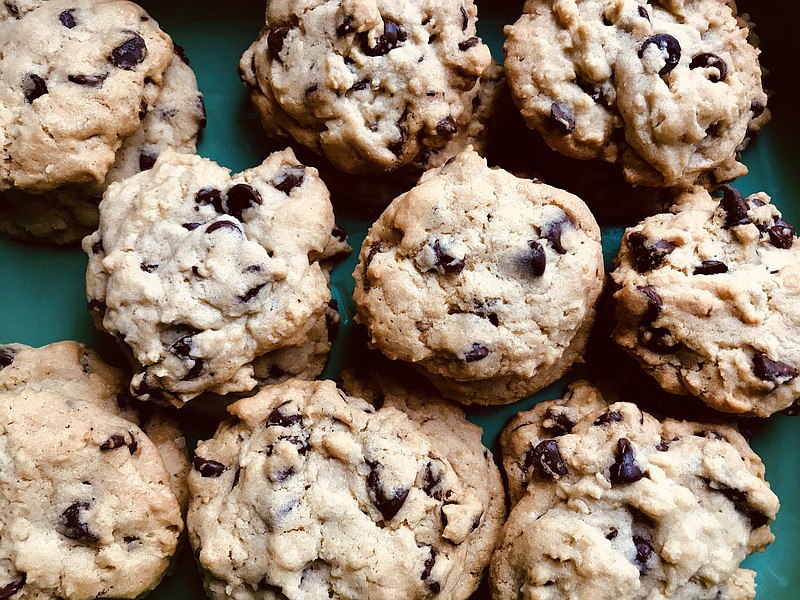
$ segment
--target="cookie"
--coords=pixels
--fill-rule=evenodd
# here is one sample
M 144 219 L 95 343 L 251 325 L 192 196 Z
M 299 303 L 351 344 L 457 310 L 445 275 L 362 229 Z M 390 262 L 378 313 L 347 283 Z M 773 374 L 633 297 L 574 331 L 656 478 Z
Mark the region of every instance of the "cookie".
M 5 374 L 17 360 L 0 370 L 4 383 L 0 396 L 0 461 L 3 465 L 0 485 L 0 589 L 6 597 L 34 598 L 135 598 L 154 588 L 164 575 L 176 550 L 183 523 L 179 503 L 171 488 L 170 477 L 158 448 L 133 421 L 103 409 L 96 400 L 73 397 L 56 390 L 55 382 L 41 385 L 9 384 Z M 28 350 L 20 348 L 17 357 L 26 363 Z M 7 357 L 10 353 L 4 348 L 0 355 Z
M 183 55 L 176 54 L 171 65 L 164 73 L 162 90 L 154 105 L 143 118 L 138 129 L 126 138 L 116 153 L 115 159 L 102 184 L 65 185 L 42 194 L 29 194 L 11 189 L 0 195 L 0 232 L 11 237 L 24 240 L 43 240 L 59 244 L 70 244 L 78 242 L 98 227 L 98 205 L 105 190 L 110 184 L 152 167 L 159 154 L 168 148 L 185 153 L 195 153 L 197 138 L 205 125 L 206 117 L 202 94 L 198 91 L 196 78 Z
M 211 598 L 245 597 L 432 598 L 464 599 L 473 592 L 494 546 L 504 511 L 499 473 L 488 451 L 481 445 L 479 428 L 469 425 L 458 410 L 431 407 L 430 416 L 442 417 L 441 423 L 426 417 L 424 426 L 391 405 L 377 410 L 364 400 L 343 394 L 332 382 L 291 380 L 233 404 L 229 409 L 236 419 L 223 423 L 213 438 L 198 445 L 190 480 L 192 499 L 187 520 L 189 534 Z
M 499 71 L 476 32 L 477 9 L 472 1 L 438 3 L 430 0 L 406 0 L 398 3 L 351 0 L 344 2 L 311 0 L 298 3 L 272 2 L 267 6 L 266 23 L 259 38 L 242 56 L 239 70 L 269 136 L 290 139 L 326 158 L 337 169 L 346 173 L 379 173 L 436 166 L 470 143 L 477 145 L 485 124 L 477 117 L 488 92 L 498 80 Z
M 652 216 L 625 231 L 612 277 L 619 287 L 615 294 L 617 321 L 613 336 L 668 393 L 694 395 L 715 410 L 763 418 L 791 406 L 800 396 L 798 325 L 800 318 L 798 277 L 800 273 L 800 246 L 793 228 L 763 192 L 744 197 L 731 186 L 723 186 L 720 199 L 699 188 L 681 194 L 671 212 Z
M 660 422 L 631 403 L 621 402 L 596 408 L 571 401 L 556 401 L 519 414 L 504 432 L 504 451 L 524 452 L 508 458 L 523 467 L 527 485 L 510 514 L 489 571 L 493 599 L 532 598 L 679 598 L 695 600 L 723 598 L 754 599 L 755 573 L 739 566 L 749 553 L 763 550 L 774 538 L 770 529 L 780 504 L 764 478 L 764 466 L 738 431 L 730 426 L 668 420 Z M 585 389 L 579 393 L 595 404 L 602 398 Z M 555 421 L 555 414 L 579 418 L 573 423 Z
M 390 358 L 414 364 L 447 397 L 466 403 L 497 404 L 512 402 L 537 391 L 562 376 L 583 355 L 604 278 L 599 227 L 585 204 L 577 197 L 556 188 L 517 177 L 501 169 L 490 169 L 479 155 L 468 149 L 442 168 L 426 171 L 415 188 L 395 199 L 371 227 L 363 243 L 355 273 L 356 321 L 367 326 L 370 344 Z
M 627 180 L 632 184 L 663 187 L 687 187 L 696 182 L 714 183 L 730 180 L 748 171 L 735 157 L 749 134 L 761 127 L 769 118 L 766 93 L 762 89 L 758 50 L 748 42 L 749 27 L 736 13 L 736 4 L 719 0 L 683 0 L 667 3 L 649 3 L 641 1 L 575 0 L 554 4 L 545 0 L 528 0 L 518 21 L 505 27 L 504 67 L 514 99 L 529 127 L 538 130 L 553 149 L 579 159 L 597 158 L 621 164 Z
M 123 139 L 138 129 L 141 120 L 157 100 L 166 70 L 172 62 L 173 48 L 171 40 L 139 6 L 125 1 L 98 2 L 93 0 L 50 0 L 19 17 L 0 20 L 0 46 L 3 50 L 0 66 L 0 99 L 3 109 L 0 119 L 0 136 L 3 142 L 3 159 L 0 164 L 0 191 L 13 189 L 40 194 L 66 184 L 103 182 Z
M 314 169 L 298 163 L 291 150 L 272 153 L 261 165 L 237 175 L 202 157 L 165 150 L 152 169 L 111 185 L 100 204 L 100 228 L 82 242 L 88 256 L 87 297 L 97 326 L 120 339 L 136 370 L 130 390 L 139 398 L 166 400 L 179 406 L 206 391 L 221 394 L 250 391 L 258 384 L 253 361 L 276 350 L 307 345 L 331 301 L 328 282 L 331 254 L 344 246 L 334 219 L 327 189 Z

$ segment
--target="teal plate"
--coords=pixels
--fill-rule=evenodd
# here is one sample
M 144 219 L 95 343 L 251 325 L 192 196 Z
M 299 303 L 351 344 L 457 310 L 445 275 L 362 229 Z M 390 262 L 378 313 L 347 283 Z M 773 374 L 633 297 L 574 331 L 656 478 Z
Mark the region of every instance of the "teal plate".
M 239 56 L 255 38 L 263 21 L 263 1 L 232 0 L 222 3 L 205 0 L 146 1 L 140 2 L 188 54 L 206 101 L 209 122 L 197 151 L 237 172 L 260 163 L 270 151 L 279 147 L 266 139 L 236 73 Z M 97 350 L 112 362 L 121 360 L 111 338 L 95 331 L 86 308 L 84 285 L 86 258 L 79 249 L 61 249 L 0 240 L 0 343 L 20 342 L 36 346 L 67 339 L 78 340 Z M 795 42 L 786 35 L 787 25 L 800 21 L 800 5 L 790 1 L 765 3 L 740 2 L 740 10 L 750 10 L 763 48 L 762 63 L 769 69 L 768 86 L 774 93 L 770 105 L 774 118 L 747 149 L 743 159 L 751 172 L 735 184 L 744 193 L 766 190 L 789 222 L 800 224 L 800 180 L 798 142 L 800 135 L 794 65 L 798 57 Z M 773 527 L 776 539 L 763 553 L 749 557 L 744 565 L 758 571 L 758 600 L 797 600 L 800 596 L 800 479 L 796 475 L 800 461 L 797 457 L 800 420 L 777 414 L 766 420 L 740 420 L 740 427 L 752 435 L 752 445 L 765 462 L 767 478 L 783 504 Z M 669 410 L 688 414 L 696 410 L 686 399 L 665 398 L 629 359 L 608 343 L 609 316 L 603 309 L 586 363 L 569 376 L 615 378 L 629 397 L 657 410 L 672 400 Z M 352 274 L 357 252 L 333 269 L 332 288 L 342 310 L 342 323 L 325 376 L 333 379 L 355 356 L 363 354 L 364 338 L 353 323 Z M 204 597 L 202 582 L 189 550 L 180 555 L 175 572 L 147 597 L 153 600 L 198 599 Z M 484 442 L 493 449 L 497 434 L 512 414 L 541 400 L 559 397 L 564 385 L 562 381 L 521 402 L 506 407 L 470 409 L 469 418 L 484 428 Z M 522 2 L 479 1 L 479 32 L 501 61 L 502 27 L 520 15 Z M 372 219 L 337 208 L 337 222 L 349 232 L 351 246 L 357 251 Z M 607 270 L 616 253 L 622 228 L 633 223 L 602 221 Z M 191 441 L 211 436 L 215 425 L 182 413 Z M 519 155 L 525 156 L 524 140 L 503 140 Z M 474 598 L 488 598 L 485 583 Z

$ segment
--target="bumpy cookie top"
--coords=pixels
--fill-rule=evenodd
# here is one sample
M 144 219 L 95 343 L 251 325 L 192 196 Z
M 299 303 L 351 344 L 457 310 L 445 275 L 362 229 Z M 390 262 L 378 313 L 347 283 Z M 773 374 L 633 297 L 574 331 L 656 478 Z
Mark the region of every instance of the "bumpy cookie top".
M 544 407 L 519 415 L 504 434 L 512 449 L 525 451 L 522 457 L 510 457 L 523 467 L 528 489 L 512 510 L 491 564 L 492 597 L 501 600 L 523 598 L 681 598 L 686 600 L 755 597 L 754 573 L 738 567 L 748 553 L 761 550 L 773 540 L 769 525 L 774 519 L 780 503 L 763 478 L 763 464 L 736 430 L 728 426 L 666 420 L 662 423 L 628 402 L 582 410 L 573 402 L 579 421 L 556 428 L 546 422 L 549 408 L 560 414 L 564 404 L 547 402 Z
M 315 170 L 299 164 L 290 150 L 274 153 L 259 166 L 234 176 L 208 159 L 167 151 L 160 156 L 153 168 L 109 187 L 100 206 L 100 225 L 98 231 L 84 239 L 83 247 L 89 256 L 86 292 L 98 326 L 120 338 L 130 349 L 141 370 L 132 380 L 132 391 L 145 398 L 157 388 L 169 401 L 180 404 L 207 390 L 222 394 L 254 388 L 252 360 L 276 349 L 305 343 L 331 298 L 326 275 L 319 261 L 335 239 L 333 214 L 328 192 Z
M 239 68 L 243 79 L 251 88 L 265 126 L 272 135 L 289 136 L 328 158 L 337 168 L 350 173 L 391 171 L 416 161 L 425 164 L 427 154 L 435 153 L 454 139 L 477 134 L 474 116 L 480 101 L 481 76 L 497 79 L 489 49 L 476 35 L 476 8 L 472 0 L 405 0 L 392 2 L 381 0 L 304 0 L 300 2 L 268 2 L 265 30 L 243 57 Z
M 459 447 L 458 436 L 433 425 L 427 428 L 390 406 L 377 410 L 363 400 L 343 395 L 331 381 L 292 381 L 262 389 L 257 395 L 239 401 L 229 408 L 238 420 L 222 424 L 213 438 L 198 445 L 190 486 L 193 497 L 187 522 L 190 536 L 212 597 L 266 598 L 319 597 L 391 599 L 402 598 L 468 598 L 493 548 L 503 508 L 498 496 L 499 476 L 474 427 L 460 439 L 473 438 L 464 456 L 448 450 L 448 442 Z M 470 427 L 455 413 L 443 422 Z
M 800 245 L 793 227 L 781 219 L 781 215 L 764 192 L 744 198 L 733 188 L 724 185 L 722 199 L 712 197 L 700 187 L 681 195 L 671 212 L 650 217 L 624 232 L 613 280 L 621 287 L 616 293 L 618 322 L 614 335 L 617 342 L 635 356 L 668 392 L 693 394 L 712 407 L 722 411 L 763 417 L 787 408 L 800 397 L 800 331 Z
M 626 178 L 636 185 L 686 186 L 703 177 L 713 182 L 729 180 L 747 171 L 734 157 L 750 128 L 757 129 L 768 118 L 757 49 L 748 43 L 748 27 L 736 16 L 734 3 L 721 0 L 681 0 L 658 2 L 631 0 L 528 0 L 519 21 L 505 29 L 505 68 L 512 93 L 528 125 L 540 131 L 552 148 L 578 158 L 600 157 L 605 160 L 622 162 Z
M 170 488 L 170 479 L 156 447 L 135 423 L 101 409 L 95 402 L 22 386 L 0 392 L 0 530 L 0 589 L 7 598 L 64 598 L 87 599 L 99 597 L 134 598 L 156 586 L 165 573 L 183 527 L 178 501 Z
M 0 19 L 0 46 L 3 50 L 0 66 L 0 135 L 4 158 L 0 163 L 0 190 L 14 187 L 25 191 L 42 192 L 69 183 L 102 182 L 124 137 L 135 131 L 146 112 L 158 96 L 164 72 L 173 60 L 172 40 L 136 4 L 122 1 L 51 0 L 17 18 Z
M 468 149 L 444 167 L 426 172 L 416 187 L 395 199 L 370 229 L 363 244 L 358 265 L 354 273 L 357 320 L 368 327 L 372 345 L 391 358 L 412 362 L 424 367 L 427 372 L 466 381 L 484 380 L 509 375 L 530 380 L 562 361 L 577 333 L 594 316 L 594 305 L 602 287 L 603 273 L 599 226 L 582 200 L 561 190 L 488 167 L 485 160 Z

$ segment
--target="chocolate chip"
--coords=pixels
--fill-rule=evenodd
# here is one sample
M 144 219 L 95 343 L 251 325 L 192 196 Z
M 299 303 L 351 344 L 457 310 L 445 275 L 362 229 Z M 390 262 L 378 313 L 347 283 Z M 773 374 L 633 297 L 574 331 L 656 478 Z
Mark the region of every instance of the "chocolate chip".
M 73 83 L 83 86 L 96 88 L 102 86 L 108 76 L 107 74 L 89 75 L 78 74 L 74 75 L 68 75 L 68 80 Z
M 221 463 L 213 460 L 206 459 L 196 456 L 193 461 L 193 467 L 195 471 L 199 472 L 202 477 L 207 477 L 216 478 L 222 475 L 227 467 Z
M 434 468 L 432 461 L 428 461 L 425 466 L 422 481 L 422 486 L 427 495 L 436 500 L 441 501 L 443 496 L 441 486 L 442 480 L 440 475 Z
M 60 518 L 58 530 L 62 535 L 68 538 L 84 544 L 93 544 L 99 541 L 100 538 L 89 529 L 89 525 L 85 520 L 85 514 L 91 507 L 91 502 L 87 501 L 81 501 L 74 503 L 64 510 Z
M 369 266 L 377 253 L 381 252 L 379 245 L 374 245 L 369 247 L 365 260 L 365 271 Z
M 137 66 L 143 62 L 147 54 L 147 50 L 145 40 L 139 35 L 133 32 L 133 36 L 124 42 L 113 50 L 109 59 L 113 65 L 124 70 L 132 70 Z
M 764 381 L 777 382 L 794 378 L 798 375 L 798 371 L 795 367 L 780 361 L 773 360 L 763 353 L 758 353 L 753 358 L 753 364 L 754 372 L 758 378 Z
M 181 381 L 191 380 L 199 377 L 202 372 L 204 367 L 204 363 L 203 359 L 199 358 L 193 358 L 193 363 L 188 372 L 182 377 L 181 376 Z
M 440 272 L 444 272 L 446 274 L 455 274 L 459 273 L 464 269 L 465 265 L 464 259 L 459 259 L 449 255 L 442 249 L 440 239 L 435 239 L 431 246 L 432 249 L 436 258 L 435 265 Z
M 660 33 L 652 36 L 646 39 L 638 51 L 638 57 L 642 58 L 647 47 L 653 45 L 657 47 L 661 53 L 665 61 L 665 65 L 661 69 L 658 74 L 664 76 L 673 70 L 677 65 L 681 57 L 681 48 L 678 40 L 669 34 Z
M 556 411 L 552 408 L 549 408 L 546 412 L 546 418 L 554 422 L 555 425 L 547 427 L 548 431 L 552 431 L 557 435 L 564 435 L 571 432 L 575 424 L 564 412 Z
M 201 331 L 188 325 L 175 325 L 166 330 L 162 334 L 162 341 L 171 353 L 179 357 L 184 358 L 189 357 L 192 346 L 193 337 Z
M 645 235 L 638 231 L 634 231 L 627 236 L 627 244 L 632 254 L 636 271 L 640 273 L 644 273 L 660 266 L 663 261 L 675 248 L 674 244 L 665 240 L 659 240 L 652 244 Z
M 290 27 L 286 26 L 280 26 L 270 30 L 267 36 L 267 46 L 273 58 L 282 64 L 283 62 L 280 56 L 281 51 L 282 51 L 285 39 L 290 31 Z
M 567 475 L 568 470 L 562 459 L 558 445 L 556 440 L 551 439 L 542 441 L 526 453 L 525 462 L 525 467 L 535 466 L 541 473 L 554 479 Z
M 395 156 L 401 156 L 405 145 L 407 133 L 406 132 L 406 122 L 407 116 L 405 112 L 400 121 L 396 125 L 398 132 L 398 138 L 389 144 L 387 147 Z
M 483 359 L 487 357 L 490 353 L 490 351 L 487 347 L 477 343 L 473 343 L 471 349 L 465 354 L 464 361 L 468 363 L 471 362 L 475 362 Z
M 606 425 L 606 424 L 622 422 L 623 418 L 619 412 L 615 411 L 610 411 L 601 415 L 592 423 L 596 426 Z
M 468 14 L 464 7 L 460 7 L 460 11 L 462 19 L 461 27 L 463 32 L 467 29 L 469 22 Z
M 527 262 L 530 273 L 537 277 L 541 276 L 544 274 L 546 267 L 546 255 L 543 247 L 537 240 L 530 240 L 528 243 L 531 252 L 528 257 Z
M 380 480 L 380 472 L 384 468 L 381 464 L 374 462 L 368 462 L 370 470 L 367 479 L 367 486 L 370 492 L 376 507 L 380 512 L 385 521 L 391 520 L 400 510 L 408 495 L 410 490 L 406 488 L 402 488 L 388 491 L 384 488 Z
M 748 215 L 748 205 L 740 193 L 735 189 L 728 185 L 723 185 L 719 187 L 723 192 L 723 196 L 720 202 L 721 208 L 725 211 L 726 215 L 723 228 L 727 229 L 738 225 L 749 224 L 751 220 Z
M 146 171 L 152 169 L 155 163 L 158 158 L 158 153 L 155 149 L 151 148 L 144 148 L 141 152 L 139 158 L 139 167 L 140 171 Z
M 297 165 L 288 168 L 277 175 L 275 177 L 272 181 L 272 185 L 279 190 L 288 195 L 289 195 L 292 190 L 302 185 L 304 179 L 305 169 L 305 165 Z M 260 200 L 257 204 L 261 204 Z
M 354 21 L 353 17 L 349 15 L 346 15 L 342 23 L 338 26 L 336 32 L 339 37 L 343 37 L 356 31 L 353 25 Z
M 437 134 L 447 139 L 452 138 L 458 131 L 455 121 L 451 116 L 448 116 L 436 123 L 436 128 Z
M 649 285 L 637 286 L 637 290 L 645 295 L 647 302 L 647 307 L 640 321 L 641 325 L 648 325 L 654 321 L 659 316 L 663 303 L 662 299 L 654 287 Z
M 479 38 L 475 37 L 471 37 L 466 40 L 459 42 L 458 47 L 460 51 L 465 51 L 473 47 L 477 46 L 480 42 Z
M 48 93 L 48 89 L 46 83 L 43 78 L 35 74 L 29 74 L 23 83 L 22 87 L 27 103 L 31 104 L 38 98 Z
M 733 503 L 735 509 L 742 514 L 749 520 L 752 527 L 756 529 L 768 524 L 770 521 L 770 517 L 760 512 L 751 506 L 749 502 L 747 492 L 731 488 L 719 482 L 707 479 L 704 479 L 710 489 L 720 493 Z
M 702 263 L 693 270 L 693 275 L 707 275 L 720 274 L 728 272 L 728 267 L 724 262 L 716 260 L 708 260 L 700 262 Z
M 654 553 L 654 550 L 649 540 L 643 536 L 633 535 L 633 541 L 636 551 L 635 561 L 640 572 L 641 573 L 645 573 L 649 568 L 648 564 Z
M 0 600 L 4 600 L 9 599 L 22 590 L 26 582 L 27 575 L 24 573 L 20 573 L 9 583 L 0 588 Z
M 407 34 L 398 24 L 391 20 L 385 18 L 384 23 L 384 33 L 377 39 L 374 47 L 369 47 L 369 39 L 366 33 L 361 34 L 361 50 L 368 56 L 375 57 L 384 55 L 397 47 L 407 39 Z
M 567 132 L 572 132 L 576 126 L 575 116 L 570 112 L 565 103 L 552 102 L 550 109 L 550 116 L 552 120 Z
M 246 210 L 262 204 L 262 198 L 259 192 L 250 185 L 241 183 L 233 186 L 227 191 L 225 199 L 225 212 L 230 215 L 241 221 L 243 220 L 242 213 Z
M 769 238 L 773 246 L 782 249 L 788 249 L 792 247 L 796 235 L 794 227 L 781 219 L 775 220 L 775 225 L 768 229 Z
M 289 427 L 296 425 L 302 426 L 303 422 L 302 416 L 296 413 L 292 414 L 287 414 L 285 411 L 285 406 L 289 403 L 283 403 L 274 409 L 267 418 L 265 425 L 268 427 L 272 426 Z
M 433 546 L 430 546 L 430 556 L 425 561 L 423 571 L 420 579 L 426 582 L 431 592 L 435 594 L 439 593 L 441 588 L 440 583 L 435 581 L 430 581 L 430 576 L 435 565 L 437 552 Z
M 12 364 L 14 359 L 16 355 L 16 351 L 12 348 L 8 347 L 0 347 L 0 369 L 8 366 Z
M 370 85 L 370 81 L 366 79 L 355 82 L 351 87 L 350 87 L 348 91 L 360 91 L 366 89 Z
M 648 23 L 650 20 L 650 16 L 647 10 L 644 6 L 640 5 L 637 7 L 637 11 L 640 17 L 644 18 L 648 20 Z
M 113 450 L 127 445 L 126 441 L 124 436 L 120 434 L 113 434 L 106 440 L 99 447 L 101 451 Z
M 499 325 L 499 319 L 496 313 L 487 313 L 486 317 L 493 326 L 498 327 Z
M 639 343 L 645 348 L 655 353 L 664 355 L 676 352 L 680 344 L 669 329 L 662 327 L 647 327 L 640 332 L 638 336 Z
M 566 213 L 562 213 L 561 216 L 546 223 L 543 229 L 543 235 L 548 240 L 555 251 L 560 254 L 566 254 L 567 251 L 562 244 L 562 237 L 564 230 L 574 225 L 573 221 Z
M 626 438 L 620 438 L 617 443 L 616 462 L 610 467 L 610 478 L 613 483 L 630 483 L 638 481 L 644 476 L 644 472 L 636 463 L 631 442 Z
M 701 68 L 712 68 L 717 70 L 717 73 L 709 75 L 709 81 L 714 82 L 724 81 L 727 77 L 728 69 L 726 62 L 716 54 L 710 53 L 702 53 L 695 56 L 690 63 L 690 69 Z
M 136 452 L 138 448 L 138 443 L 133 433 L 130 433 L 131 438 L 131 442 L 128 446 L 130 455 L 134 455 Z
M 206 205 L 211 204 L 218 213 L 224 213 L 224 211 L 221 191 L 212 187 L 204 187 L 197 192 L 195 196 L 195 203 L 202 205 Z
M 182 227 L 190 231 L 192 231 L 200 227 L 204 223 L 196 222 L 190 222 L 188 223 L 184 223 L 183 222 Z
M 758 100 L 751 101 L 750 109 L 753 114 L 753 118 L 757 118 L 763 114 L 766 108 L 762 102 Z
M 347 237 L 346 231 L 337 225 L 335 225 L 331 233 L 333 237 L 342 242 L 346 241 Z
M 266 285 L 266 282 L 255 286 L 244 293 L 244 294 L 237 296 L 237 299 L 239 302 L 246 303 L 253 299 Z
M 617 529 L 612 527 L 609 532 L 605 537 L 609 540 L 612 540 L 616 538 L 618 534 L 618 530 Z
M 232 221 L 227 219 L 223 219 L 212 222 L 206 229 L 206 233 L 209 234 L 221 230 L 227 230 L 235 232 L 241 235 L 242 231 L 239 225 Z
M 59 20 L 61 24 L 65 27 L 69 29 L 76 27 L 77 23 L 74 14 L 76 10 L 75 8 L 62 11 L 59 15 Z

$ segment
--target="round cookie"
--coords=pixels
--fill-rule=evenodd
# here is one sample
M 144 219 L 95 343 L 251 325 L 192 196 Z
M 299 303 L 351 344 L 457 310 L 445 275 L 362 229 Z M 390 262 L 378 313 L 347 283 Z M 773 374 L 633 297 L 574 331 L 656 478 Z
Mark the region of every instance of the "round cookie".
M 13 188 L 39 194 L 67 184 L 103 182 L 123 139 L 138 128 L 141 120 L 158 97 L 165 72 L 172 61 L 173 47 L 171 40 L 139 6 L 126 1 L 50 0 L 18 17 L 0 20 L 0 46 L 4 47 L 0 65 L 0 135 L 4 157 L 0 164 L 0 191 Z
M 115 160 L 102 183 L 65 185 L 42 194 L 29 194 L 15 190 L 9 190 L 0 195 L 0 231 L 11 237 L 26 240 L 41 240 L 61 244 L 69 244 L 79 241 L 98 227 L 98 205 L 105 190 L 110 184 L 150 168 L 160 153 L 169 148 L 186 153 L 195 153 L 198 134 L 205 125 L 206 117 L 202 94 L 198 91 L 195 75 L 182 55 L 176 54 L 170 67 L 165 71 L 160 95 L 141 121 L 139 128 L 126 138 L 116 153 Z
M 440 3 L 429 0 L 403 0 L 399 2 L 348 0 L 344 1 L 306 0 L 300 3 L 270 2 L 267 7 L 266 23 L 258 40 L 243 54 L 239 69 L 269 136 L 289 138 L 325 157 L 335 168 L 346 173 L 381 173 L 409 167 L 413 170 L 436 166 L 471 142 L 477 145 L 485 124 L 477 117 L 500 76 L 487 47 L 476 35 L 477 9 L 472 0 Z
M 550 405 L 559 414 L 564 406 L 558 402 L 518 415 L 512 432 L 503 433 L 513 449 L 525 454 L 510 459 L 526 467 L 527 488 L 510 513 L 489 570 L 493 600 L 532 598 L 597 598 L 746 599 L 755 598 L 755 572 L 738 567 L 749 553 L 763 550 L 774 538 L 769 529 L 780 505 L 764 478 L 763 464 L 736 430 L 728 426 L 666 420 L 662 423 L 628 402 L 593 409 L 573 407 L 580 419 L 562 433 L 545 422 Z
M 620 288 L 615 292 L 617 320 L 613 338 L 643 366 L 667 392 L 693 395 L 716 410 L 763 418 L 791 406 L 800 396 L 800 331 L 800 246 L 792 226 L 781 219 L 781 214 L 764 192 L 744 198 L 732 187 L 723 186 L 721 199 L 713 197 L 700 187 L 682 194 L 670 212 L 649 217 L 624 233 L 613 279 Z
M 130 354 L 136 371 L 131 383 L 132 393 L 145 400 L 152 396 L 180 405 L 206 391 L 221 394 L 250 391 L 258 384 L 253 363 L 260 357 L 283 348 L 298 347 L 320 338 L 312 337 L 331 300 L 328 281 L 331 253 L 346 247 L 337 234 L 327 189 L 314 169 L 298 163 L 291 150 L 272 153 L 261 165 L 237 175 L 202 157 L 165 150 L 152 169 L 111 185 L 100 204 L 100 228 L 82 242 L 89 259 L 87 271 L 87 296 L 97 327 L 116 336 Z
M 529 127 L 538 130 L 553 149 L 575 158 L 597 158 L 622 164 L 626 179 L 637 186 L 686 187 L 696 182 L 716 183 L 730 180 L 748 171 L 735 157 L 749 133 L 758 129 L 768 120 L 757 49 L 748 42 L 748 25 L 737 16 L 735 4 L 721 0 L 682 0 L 666 3 L 651 3 L 638 0 L 568 0 L 555 3 L 545 0 L 528 0 L 518 21 L 505 28 L 504 67 L 514 99 Z
M 371 343 L 391 359 L 409 362 L 434 383 L 444 396 L 466 403 L 499 404 L 518 400 L 557 380 L 581 357 L 594 319 L 596 303 L 604 281 L 599 226 L 581 199 L 561 190 L 488 167 L 485 160 L 469 149 L 444 166 L 425 173 L 415 188 L 395 199 L 370 229 L 364 241 L 354 274 L 357 321 L 366 325 Z
M 425 426 L 391 405 L 376 410 L 366 401 L 340 393 L 333 382 L 291 380 L 233 404 L 229 409 L 236 419 L 222 424 L 213 439 L 199 443 L 190 480 L 192 498 L 186 525 L 211 598 L 257 598 L 318 597 L 390 599 L 399 597 L 465 599 L 474 591 L 495 543 L 504 512 L 499 473 L 487 450 L 481 445 L 479 428 L 469 425 L 458 411 L 432 407 Z M 440 424 L 429 416 L 442 417 Z

